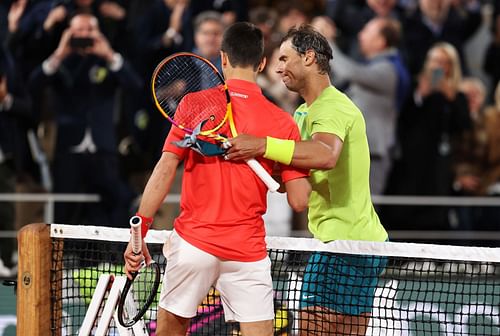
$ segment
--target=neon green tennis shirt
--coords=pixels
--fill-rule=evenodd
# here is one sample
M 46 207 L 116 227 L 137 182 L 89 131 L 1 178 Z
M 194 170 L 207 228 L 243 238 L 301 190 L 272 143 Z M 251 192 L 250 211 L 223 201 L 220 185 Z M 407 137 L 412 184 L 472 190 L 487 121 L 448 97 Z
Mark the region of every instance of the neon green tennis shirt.
M 370 159 L 365 122 L 361 112 L 344 93 L 331 86 L 324 90 L 316 100 L 309 107 L 305 103 L 298 107 L 294 117 L 301 131 L 302 140 L 309 140 L 314 133 L 321 132 L 335 134 L 343 141 L 343 148 L 335 168 L 330 170 L 311 170 L 310 181 L 313 189 L 309 202 L 309 229 L 314 237 L 324 242 L 335 240 L 352 240 L 385 241 L 388 236 L 377 215 L 372 204 L 369 186 L 369 179 Z

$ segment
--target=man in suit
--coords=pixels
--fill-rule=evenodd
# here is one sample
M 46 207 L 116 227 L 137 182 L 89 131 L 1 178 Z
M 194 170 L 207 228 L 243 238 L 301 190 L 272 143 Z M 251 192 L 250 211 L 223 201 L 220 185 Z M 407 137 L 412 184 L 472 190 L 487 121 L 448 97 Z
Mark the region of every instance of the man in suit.
M 56 113 L 57 136 L 54 161 L 54 174 L 55 192 L 66 193 L 99 193 L 102 199 L 100 204 L 89 205 L 90 210 L 85 212 L 86 217 L 82 219 L 77 217 L 77 209 L 69 204 L 60 204 L 56 209 L 56 221 L 65 222 L 82 221 L 87 224 L 122 226 L 127 224 L 128 208 L 134 196 L 120 176 L 117 154 L 117 144 L 115 131 L 116 103 L 119 90 L 139 90 L 142 86 L 141 80 L 125 59 L 118 53 L 114 51 L 99 29 L 98 22 L 93 15 L 86 13 L 78 13 L 70 21 L 69 27 L 64 32 L 57 48 L 52 55 L 33 71 L 30 81 L 31 90 L 36 90 L 51 87 L 54 93 L 54 109 Z
M 334 43 L 332 44 L 334 59 L 332 63 L 333 77 L 337 82 L 347 81 L 349 85 L 347 92 L 350 97 L 363 113 L 366 123 L 366 129 L 370 150 L 371 163 L 370 168 L 370 185 L 371 193 L 377 195 L 383 194 L 386 186 L 386 182 L 392 166 L 391 150 L 395 144 L 396 137 L 395 132 L 399 110 L 410 88 L 410 78 L 397 49 L 400 37 L 400 25 L 395 19 L 384 17 L 377 17 L 370 20 L 361 31 L 358 36 L 360 50 L 366 61 L 362 63 L 355 61 L 341 52 Z

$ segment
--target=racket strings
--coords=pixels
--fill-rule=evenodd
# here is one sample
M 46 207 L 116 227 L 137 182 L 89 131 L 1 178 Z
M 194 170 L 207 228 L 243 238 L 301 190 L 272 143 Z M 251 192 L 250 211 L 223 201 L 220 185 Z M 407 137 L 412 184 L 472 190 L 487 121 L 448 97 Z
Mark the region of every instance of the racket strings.
M 123 302 L 123 311 L 122 316 L 125 323 L 129 323 L 138 319 L 138 317 L 146 307 L 150 305 L 152 300 L 154 300 L 157 294 L 155 288 L 155 283 L 157 275 L 155 269 L 150 266 L 146 266 L 136 276 Z
M 204 61 L 195 57 L 187 55 L 180 55 L 170 59 L 159 68 L 154 80 L 154 93 L 162 111 L 172 122 L 181 128 L 191 131 L 203 122 L 202 133 L 207 133 L 216 130 L 222 126 L 226 120 L 226 112 L 227 98 L 223 81 L 212 67 Z

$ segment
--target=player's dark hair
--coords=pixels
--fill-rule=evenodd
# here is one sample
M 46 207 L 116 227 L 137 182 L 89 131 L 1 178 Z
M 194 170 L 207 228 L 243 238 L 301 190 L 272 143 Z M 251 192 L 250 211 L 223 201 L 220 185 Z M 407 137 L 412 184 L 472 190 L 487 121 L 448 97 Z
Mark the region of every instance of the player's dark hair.
M 226 29 L 224 33 L 221 50 L 227 54 L 229 61 L 233 67 L 245 67 L 252 66 L 256 71 L 263 58 L 264 52 L 264 43 L 262 31 L 253 24 L 246 22 L 237 22 Z
M 281 40 L 281 44 L 290 39 L 292 46 L 299 54 L 304 55 L 309 50 L 315 51 L 316 61 L 321 74 L 328 74 L 331 72 L 330 61 L 333 57 L 332 54 L 332 50 L 327 40 L 324 36 L 309 25 L 302 25 L 297 28 L 291 28 Z

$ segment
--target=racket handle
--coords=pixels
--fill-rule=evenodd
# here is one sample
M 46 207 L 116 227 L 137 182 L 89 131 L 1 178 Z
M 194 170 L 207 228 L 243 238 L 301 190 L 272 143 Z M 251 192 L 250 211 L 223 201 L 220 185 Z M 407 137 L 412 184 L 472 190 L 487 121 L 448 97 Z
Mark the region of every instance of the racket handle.
M 141 217 L 137 216 L 132 216 L 129 223 L 131 228 L 131 239 L 132 249 L 135 254 L 140 254 L 140 253 L 142 249 L 142 244 L 141 229 L 142 221 Z
M 268 190 L 272 192 L 276 192 L 279 188 L 280 184 L 274 180 L 271 176 L 262 166 L 258 161 L 254 159 L 251 159 L 246 161 L 246 162 L 249 166 L 255 173 L 265 184 L 268 188 Z

